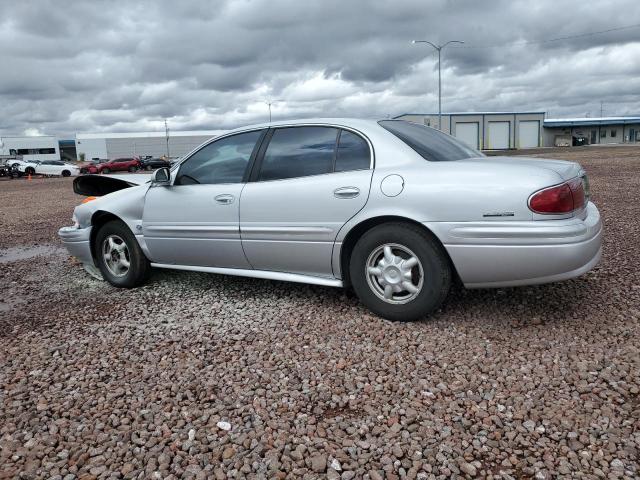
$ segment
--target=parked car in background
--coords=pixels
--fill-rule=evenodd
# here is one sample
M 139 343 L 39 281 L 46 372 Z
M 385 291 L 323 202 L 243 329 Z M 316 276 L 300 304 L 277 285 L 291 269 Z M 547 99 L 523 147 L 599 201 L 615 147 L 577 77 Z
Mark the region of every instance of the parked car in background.
M 80 170 L 79 166 L 55 160 L 43 160 L 34 165 L 27 166 L 24 170 L 25 175 L 26 174 L 59 175 L 64 177 L 75 176 L 79 175 Z
M 397 120 L 313 119 L 257 125 L 231 131 L 202 145 L 173 168 L 160 168 L 151 175 L 129 175 L 119 178 L 87 176 L 74 180 L 75 192 L 103 196 L 75 207 L 72 226 L 60 229 L 59 235 L 71 254 L 99 272 L 111 285 L 129 288 L 144 284 L 152 267 L 227 274 L 340 287 L 351 286 L 364 305 L 377 314 L 392 320 L 415 320 L 438 309 L 456 278 L 469 288 L 511 287 L 561 281 L 584 274 L 595 266 L 601 257 L 602 223 L 597 207 L 590 201 L 586 174 L 579 164 L 566 161 L 516 157 L 487 157 L 455 138 L 423 125 Z
M 119 171 L 125 171 L 134 172 L 140 169 L 140 162 L 139 158 L 130 157 L 126 158 L 120 158 L 101 163 L 86 166 L 87 173 L 107 173 Z
M 5 163 L 10 166 L 17 170 L 20 174 L 25 173 L 25 169 L 30 166 L 34 166 L 38 164 L 39 160 L 29 160 L 7 159 Z
M 145 157 L 140 159 L 140 168 L 144 170 L 151 170 L 164 167 L 169 167 L 172 165 L 169 161 L 162 158 Z
M 93 166 L 97 166 L 99 164 L 109 162 L 109 159 L 104 159 L 94 158 L 89 161 L 81 163 L 78 165 L 80 169 L 80 173 L 83 174 L 90 173 L 89 171 L 89 167 Z

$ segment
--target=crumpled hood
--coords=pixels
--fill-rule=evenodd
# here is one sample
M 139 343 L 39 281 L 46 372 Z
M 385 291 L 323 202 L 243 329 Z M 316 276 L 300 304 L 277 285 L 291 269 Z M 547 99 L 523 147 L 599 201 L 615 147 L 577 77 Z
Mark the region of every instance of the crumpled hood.
M 73 183 L 73 189 L 75 193 L 86 196 L 101 196 L 130 187 L 147 183 L 151 181 L 151 174 L 136 174 L 106 175 L 90 174 L 80 176 L 75 179 Z

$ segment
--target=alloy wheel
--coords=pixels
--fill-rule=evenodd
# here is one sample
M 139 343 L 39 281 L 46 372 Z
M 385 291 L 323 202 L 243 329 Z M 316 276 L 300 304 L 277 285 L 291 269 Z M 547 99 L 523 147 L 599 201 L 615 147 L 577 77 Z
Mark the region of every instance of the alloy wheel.
M 105 264 L 109 272 L 116 277 L 125 277 L 129 271 L 131 259 L 127 245 L 121 237 L 112 233 L 103 241 L 102 248 L 102 252 Z
M 408 247 L 398 244 L 385 244 L 376 248 L 368 257 L 365 267 L 365 274 L 369 286 L 376 296 L 388 303 L 395 304 L 405 304 L 416 298 L 422 289 L 424 282 L 424 270 L 418 257 Z

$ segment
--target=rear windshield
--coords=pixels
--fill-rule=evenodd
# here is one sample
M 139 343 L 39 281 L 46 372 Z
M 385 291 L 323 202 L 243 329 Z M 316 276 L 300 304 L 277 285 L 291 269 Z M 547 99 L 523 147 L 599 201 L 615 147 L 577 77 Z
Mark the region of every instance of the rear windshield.
M 399 120 L 384 120 L 377 123 L 393 134 L 413 149 L 425 159 L 431 161 L 452 161 L 485 156 L 482 153 L 468 146 L 459 140 L 451 136 L 445 134 L 433 128 L 428 127 L 415 123 Z

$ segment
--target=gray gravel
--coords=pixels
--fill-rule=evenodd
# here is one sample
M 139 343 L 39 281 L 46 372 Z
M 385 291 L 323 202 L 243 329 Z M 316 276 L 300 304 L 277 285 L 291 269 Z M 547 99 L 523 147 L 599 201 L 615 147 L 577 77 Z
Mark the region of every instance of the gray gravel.
M 149 285 L 136 290 L 118 290 L 90 278 L 66 255 L 47 254 L 0 263 L 0 281 L 6 296 L 0 312 L 0 478 L 344 478 L 637 478 L 640 474 L 640 259 L 639 148 L 568 149 L 552 155 L 579 159 L 590 173 L 594 196 L 606 222 L 605 256 L 600 267 L 581 278 L 553 285 L 504 290 L 454 291 L 439 313 L 421 323 L 395 324 L 375 317 L 341 290 L 240 278 L 167 271 L 154 273 Z M 67 223 L 75 199 L 66 180 L 42 180 L 48 201 L 37 201 L 31 212 L 18 207 L 34 186 L 22 181 L 0 182 L 1 226 L 30 225 L 3 238 L 2 249 L 44 242 L 55 248 L 55 227 Z M 47 219 L 36 232 L 37 218 Z

